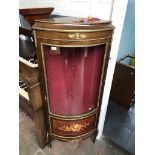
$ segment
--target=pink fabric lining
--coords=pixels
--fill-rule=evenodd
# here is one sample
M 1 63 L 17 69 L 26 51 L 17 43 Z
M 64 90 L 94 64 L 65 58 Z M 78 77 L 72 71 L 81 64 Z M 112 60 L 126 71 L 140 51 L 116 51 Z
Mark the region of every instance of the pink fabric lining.
M 104 45 L 99 45 L 101 46 L 89 47 L 68 48 L 70 47 L 57 48 L 56 50 L 51 50 L 49 49 L 45 51 L 45 62 L 47 78 L 48 85 L 48 89 L 50 104 L 50 109 L 52 113 L 67 115 L 77 115 L 85 113 L 92 110 L 96 107 L 100 80 L 101 73 L 104 53 Z

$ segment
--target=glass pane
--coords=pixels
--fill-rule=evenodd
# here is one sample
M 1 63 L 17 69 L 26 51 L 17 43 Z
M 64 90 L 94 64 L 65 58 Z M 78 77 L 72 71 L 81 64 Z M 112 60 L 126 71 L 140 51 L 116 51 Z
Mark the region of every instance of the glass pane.
M 50 109 L 52 113 L 63 115 L 78 115 L 86 113 L 96 108 L 101 74 L 103 59 L 105 49 L 105 45 L 99 45 L 101 46 L 85 47 L 44 47 L 45 53 L 45 63 L 47 79 L 48 87 L 49 100 L 50 104 Z

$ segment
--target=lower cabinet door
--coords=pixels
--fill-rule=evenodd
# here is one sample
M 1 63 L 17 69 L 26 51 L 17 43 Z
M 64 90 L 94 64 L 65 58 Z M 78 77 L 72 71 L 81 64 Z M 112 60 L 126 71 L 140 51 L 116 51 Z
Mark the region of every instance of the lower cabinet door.
M 95 115 L 91 115 L 93 116 L 90 116 L 86 118 L 81 119 L 73 120 L 58 119 L 50 117 L 50 123 L 51 129 L 51 133 L 57 135 L 57 136 L 70 137 L 83 136 L 81 135 L 89 134 L 89 132 L 93 131 L 94 127 L 95 119 Z

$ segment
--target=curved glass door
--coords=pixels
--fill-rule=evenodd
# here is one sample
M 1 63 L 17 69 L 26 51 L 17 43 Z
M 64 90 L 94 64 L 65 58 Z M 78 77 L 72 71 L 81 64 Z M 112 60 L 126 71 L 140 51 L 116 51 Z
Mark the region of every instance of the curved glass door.
M 98 45 L 100 46 L 86 47 L 53 47 L 45 46 L 44 50 L 46 74 L 47 80 L 50 109 L 51 112 L 56 114 L 69 116 L 76 115 L 80 115 L 86 113 L 95 109 L 97 105 L 98 92 L 100 83 L 100 79 L 102 70 L 103 59 L 105 51 L 105 45 Z

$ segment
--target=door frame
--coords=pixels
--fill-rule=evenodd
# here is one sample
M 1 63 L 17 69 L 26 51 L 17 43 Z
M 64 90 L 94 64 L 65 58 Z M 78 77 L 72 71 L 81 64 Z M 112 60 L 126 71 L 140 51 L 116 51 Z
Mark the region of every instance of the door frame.
M 127 8 L 128 0 L 119 0 L 115 1 L 113 0 L 113 5 L 111 9 L 111 19 L 112 23 L 115 27 L 112 44 L 111 50 L 109 63 L 108 67 L 107 72 L 104 89 L 104 93 L 103 94 L 101 110 L 99 120 L 98 128 L 98 132 L 97 139 L 99 140 L 105 135 L 103 135 L 103 131 L 106 114 L 109 98 L 112 82 L 115 66 L 117 60 L 117 56 L 119 48 L 120 40 L 121 40 L 121 36 L 123 29 L 124 22 Z

